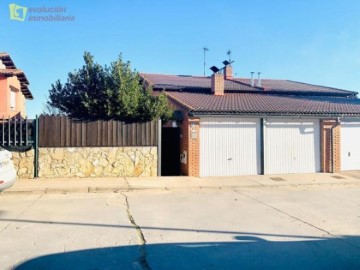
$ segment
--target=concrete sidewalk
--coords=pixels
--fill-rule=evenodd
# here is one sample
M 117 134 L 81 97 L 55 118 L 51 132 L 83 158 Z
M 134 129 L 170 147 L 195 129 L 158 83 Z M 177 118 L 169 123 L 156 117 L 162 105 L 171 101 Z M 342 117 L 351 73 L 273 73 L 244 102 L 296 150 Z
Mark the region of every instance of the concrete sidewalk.
M 263 187 L 295 186 L 316 185 L 360 185 L 360 172 L 351 172 L 353 173 L 329 174 L 321 173 L 309 174 L 266 175 L 230 177 L 209 177 L 205 178 L 187 177 L 175 177 L 131 178 L 83 178 L 69 179 L 65 178 L 57 179 L 22 179 L 17 181 L 13 187 L 1 193 L 0 195 L 23 194 L 63 193 L 84 193 L 107 192 L 114 192 L 136 190 L 145 190 L 149 189 L 158 190 L 191 189 L 223 189 L 230 188 Z

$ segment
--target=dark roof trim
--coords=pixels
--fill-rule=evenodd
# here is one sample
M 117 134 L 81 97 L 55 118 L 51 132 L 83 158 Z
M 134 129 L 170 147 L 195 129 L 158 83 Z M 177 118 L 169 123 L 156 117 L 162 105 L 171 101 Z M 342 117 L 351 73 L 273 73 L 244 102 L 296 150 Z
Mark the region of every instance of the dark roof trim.
M 324 86 L 315 84 L 311 84 L 297 81 L 291 80 L 287 80 L 287 81 L 301 84 L 306 85 L 320 87 L 324 87 L 338 91 L 346 92 L 350 92 L 356 94 L 358 94 L 358 92 L 354 91 L 341 89 L 333 87 Z
M 220 117 L 232 117 L 239 116 L 244 117 L 255 118 L 253 117 L 260 118 L 272 117 L 281 118 L 285 118 L 289 117 L 300 118 L 304 117 L 309 118 L 333 118 L 356 117 L 360 117 L 360 113 L 356 114 L 350 114 L 328 113 L 278 113 L 280 112 L 273 113 L 269 112 L 265 113 L 253 112 L 226 112 L 222 113 L 216 112 L 207 112 L 189 111 L 189 116 L 192 117 L 215 117 L 213 116 Z
M 299 96 L 329 96 L 329 93 L 324 92 L 320 91 L 314 91 L 310 92 L 302 91 L 293 91 L 271 90 L 267 90 L 269 91 L 263 90 L 226 90 L 223 92 L 228 93 L 238 93 L 261 94 L 278 95 Z M 194 88 L 175 87 L 171 88 L 153 88 L 154 91 L 178 92 L 182 92 L 182 91 L 186 92 L 190 90 L 192 94 L 193 93 L 208 93 L 212 90 L 209 88 L 199 88 L 201 87 Z M 346 92 L 342 93 L 331 93 L 332 98 L 333 97 L 356 97 L 358 93 L 356 92 Z

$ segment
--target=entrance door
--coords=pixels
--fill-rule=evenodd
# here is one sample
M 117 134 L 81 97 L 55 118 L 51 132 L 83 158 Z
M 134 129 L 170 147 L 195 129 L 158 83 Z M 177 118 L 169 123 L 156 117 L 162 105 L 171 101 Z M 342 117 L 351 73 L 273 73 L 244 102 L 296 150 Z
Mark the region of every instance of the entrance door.
M 161 158 L 161 176 L 176 176 L 180 175 L 180 128 L 162 128 L 162 135 Z

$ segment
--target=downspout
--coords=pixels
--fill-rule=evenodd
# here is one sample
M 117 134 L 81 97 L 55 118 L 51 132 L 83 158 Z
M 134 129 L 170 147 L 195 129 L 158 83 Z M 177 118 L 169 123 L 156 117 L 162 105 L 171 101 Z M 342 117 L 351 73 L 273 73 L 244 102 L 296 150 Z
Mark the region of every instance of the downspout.
M 39 168 L 39 119 L 38 115 L 36 115 L 35 122 L 35 139 L 33 143 L 34 145 L 34 178 L 38 178 Z
M 161 176 L 162 160 L 162 125 L 162 121 L 163 120 L 159 119 L 157 121 L 157 128 L 158 126 L 157 135 L 158 136 L 157 147 L 158 161 L 157 168 L 157 176 Z
M 260 135 L 259 133 L 260 137 L 260 174 L 263 175 L 265 174 L 265 170 L 264 155 L 264 143 L 265 145 L 264 138 L 264 128 L 265 120 L 266 119 L 262 118 L 260 120 Z

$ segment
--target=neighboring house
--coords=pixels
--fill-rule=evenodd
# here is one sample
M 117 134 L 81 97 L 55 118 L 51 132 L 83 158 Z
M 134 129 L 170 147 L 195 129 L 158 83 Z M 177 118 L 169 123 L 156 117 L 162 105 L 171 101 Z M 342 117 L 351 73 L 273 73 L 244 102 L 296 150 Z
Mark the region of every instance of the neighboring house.
M 34 99 L 28 87 L 29 83 L 23 71 L 17 68 L 11 58 L 7 53 L 0 53 L 0 118 L 5 118 L 17 116 L 26 117 L 26 99 Z
M 270 174 L 327 172 L 337 172 L 341 170 L 353 170 L 360 169 L 360 100 L 356 97 L 357 92 L 285 80 L 256 79 L 258 80 L 236 78 L 232 77 L 232 67 L 229 65 L 224 67 L 223 73 L 215 73 L 210 77 L 152 74 L 141 74 L 144 86 L 151 85 L 154 91 L 165 91 L 170 101 L 184 115 L 179 123 L 180 128 L 181 174 L 193 176 L 226 176 Z

